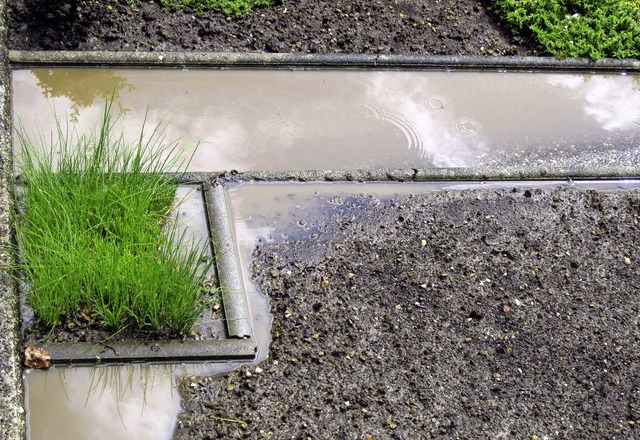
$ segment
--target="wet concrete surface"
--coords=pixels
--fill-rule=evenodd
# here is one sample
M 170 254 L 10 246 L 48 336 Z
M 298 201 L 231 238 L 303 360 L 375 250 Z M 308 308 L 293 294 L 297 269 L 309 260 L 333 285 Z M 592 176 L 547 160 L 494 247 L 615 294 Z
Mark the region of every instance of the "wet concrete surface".
M 403 183 L 368 182 L 336 182 L 276 183 L 254 182 L 227 185 L 226 189 L 229 200 L 229 209 L 234 221 L 235 237 L 243 273 L 250 273 L 250 266 L 255 248 L 271 244 L 286 244 L 301 241 L 324 241 L 333 237 L 330 233 L 336 226 L 331 223 L 332 216 L 336 214 L 357 216 L 368 206 L 382 205 L 384 201 L 397 197 L 443 191 L 459 191 L 466 190 L 493 191 L 505 188 L 528 188 L 533 187 L 541 189 L 567 188 L 596 189 L 603 191 L 630 190 L 639 187 L 638 180 L 593 181 L 554 180 L 533 182 L 519 181 L 505 181 L 489 182 L 475 181 Z M 253 283 L 250 278 L 244 281 Z

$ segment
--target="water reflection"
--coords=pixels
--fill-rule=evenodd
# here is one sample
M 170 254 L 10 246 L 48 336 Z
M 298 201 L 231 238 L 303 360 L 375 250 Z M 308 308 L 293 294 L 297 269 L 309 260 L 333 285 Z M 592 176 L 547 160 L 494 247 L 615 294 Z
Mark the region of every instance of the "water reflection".
M 119 100 L 126 113 L 119 125 L 130 137 L 136 136 L 144 119 L 149 126 L 166 122 L 168 140 L 180 139 L 186 154 L 190 154 L 196 141 L 201 143 L 191 162 L 193 171 L 391 168 L 420 168 L 432 166 L 527 165 L 536 156 L 536 165 L 558 165 L 556 157 L 543 155 L 552 146 L 557 149 L 574 145 L 575 151 L 563 152 L 574 163 L 593 165 L 599 156 L 593 152 L 605 146 L 624 150 L 635 161 L 640 137 L 639 75 L 593 75 L 530 73 L 402 71 L 313 71 L 225 70 L 54 69 L 14 70 L 14 116 L 22 120 L 27 131 L 50 130 L 54 126 L 50 106 L 63 115 L 75 111 L 80 127 L 90 127 L 99 116 L 105 89 L 94 89 L 102 74 L 111 77 L 106 82 L 121 84 Z M 87 96 L 95 96 L 91 105 L 82 108 L 91 98 L 77 97 L 60 85 L 45 85 L 39 78 L 49 79 L 52 75 L 57 83 L 75 82 L 78 88 L 87 87 Z M 588 144 L 592 149 L 576 148 Z
M 568 91 L 572 99 L 584 102 L 583 107 L 584 114 L 592 118 L 599 126 L 608 131 L 628 130 L 640 127 L 640 76 L 634 75 L 621 75 L 612 82 L 609 77 L 593 76 L 581 76 L 551 75 L 548 79 L 549 84 Z
M 470 166 L 474 164 L 474 155 L 483 149 L 485 142 L 481 137 L 471 138 L 478 134 L 480 130 L 470 131 L 466 127 L 481 126 L 477 121 L 462 116 L 455 106 L 460 102 L 453 97 L 445 98 L 436 93 L 450 92 L 446 83 L 448 79 L 445 75 L 415 75 L 405 72 L 391 78 L 387 75 L 373 75 L 368 82 L 365 92 L 368 105 L 374 112 L 378 119 L 394 125 L 405 136 L 398 144 L 391 146 L 397 152 L 407 149 L 414 152 L 418 160 L 409 163 L 406 167 L 451 166 Z
M 109 440 L 126 438 L 137 439 L 171 439 L 180 407 L 179 394 L 174 390 L 171 366 L 129 365 L 119 367 L 93 367 L 53 368 L 47 371 L 32 370 L 28 371 L 26 407 L 29 421 L 29 436 L 30 440 L 75 439 Z
M 208 259 L 213 258 L 210 242 L 208 227 L 205 211 L 201 185 L 183 185 L 177 188 L 175 201 L 173 206 L 176 225 L 176 236 L 180 237 L 184 246 L 183 251 L 186 255 L 192 249 L 199 249 L 206 248 L 206 252 Z
M 124 110 L 120 99 L 122 92 L 131 92 L 134 86 L 128 83 L 125 78 L 117 74 L 115 70 L 109 69 L 76 69 L 35 69 L 31 71 L 37 80 L 37 85 L 47 99 L 65 97 L 71 102 L 69 116 L 76 121 L 82 109 L 96 104 L 100 105 L 105 99 L 112 98 L 117 107 L 122 111 Z

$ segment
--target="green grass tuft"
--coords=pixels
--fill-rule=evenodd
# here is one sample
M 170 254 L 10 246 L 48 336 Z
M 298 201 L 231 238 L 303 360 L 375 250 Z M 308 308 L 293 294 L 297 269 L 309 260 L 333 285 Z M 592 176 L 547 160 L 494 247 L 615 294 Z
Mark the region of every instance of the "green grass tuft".
M 640 0 L 495 0 L 494 9 L 510 29 L 517 34 L 532 35 L 549 54 L 558 57 L 586 57 L 597 59 L 605 57 L 616 58 L 640 58 Z
M 256 7 L 262 7 L 280 4 L 282 0 L 161 0 L 161 4 L 166 8 L 174 7 L 189 8 L 197 14 L 202 14 L 210 12 L 221 12 L 230 17 L 241 18 L 245 17 L 250 11 Z
M 178 187 L 163 174 L 175 164 L 175 144 L 166 147 L 158 127 L 148 140 L 144 140 L 144 126 L 136 143 L 128 146 L 122 135 L 114 136 L 111 104 L 107 102 L 99 129 L 87 135 L 65 131 L 58 122 L 58 136 L 46 152 L 18 129 L 19 154 L 17 164 L 25 184 L 22 188 L 17 227 L 18 249 L 22 260 L 20 267 L 28 285 L 27 301 L 41 322 L 52 328 L 64 322 L 72 322 L 79 312 L 98 317 L 104 325 L 115 330 L 127 326 L 136 331 L 159 335 L 184 333 L 193 325 L 203 308 L 203 283 L 207 268 L 200 264 L 207 248 L 184 250 L 186 243 L 176 230 L 177 225 L 170 213 Z

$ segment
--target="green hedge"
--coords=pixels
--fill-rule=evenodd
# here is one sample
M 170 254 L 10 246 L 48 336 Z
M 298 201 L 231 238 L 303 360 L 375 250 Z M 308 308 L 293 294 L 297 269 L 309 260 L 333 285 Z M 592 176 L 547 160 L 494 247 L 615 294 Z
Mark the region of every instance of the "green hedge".
M 605 57 L 618 58 L 640 58 L 640 0 L 496 0 L 493 8 L 515 34 L 532 35 L 548 53 L 557 57 L 586 57 L 597 59 Z

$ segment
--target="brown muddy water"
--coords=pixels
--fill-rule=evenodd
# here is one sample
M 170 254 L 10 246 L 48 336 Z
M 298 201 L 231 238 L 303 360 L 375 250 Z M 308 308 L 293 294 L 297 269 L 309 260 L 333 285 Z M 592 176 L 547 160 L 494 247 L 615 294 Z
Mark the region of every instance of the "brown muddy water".
M 168 366 L 130 365 L 119 367 L 77 368 L 56 368 L 46 371 L 30 370 L 26 383 L 27 398 L 26 404 L 29 427 L 29 437 L 33 439 L 169 439 L 174 428 L 175 418 L 180 408 L 180 399 L 172 385 L 172 369 Z
M 241 171 L 270 170 L 465 167 L 484 165 L 583 165 L 595 162 L 639 161 L 637 147 L 640 142 L 640 74 L 600 74 L 413 71 L 251 70 L 41 68 L 13 71 L 13 115 L 29 133 L 49 133 L 55 126 L 52 108 L 62 121 L 70 120 L 87 130 L 98 120 L 105 98 L 114 95 L 117 108 L 124 113 L 120 125 L 126 134 L 135 137 L 145 119 L 149 127 L 164 123 L 167 140 L 180 140 L 189 155 L 200 142 L 190 165 L 192 171 L 236 170 Z
M 180 140 L 186 155 L 193 154 L 190 171 L 406 168 L 494 165 L 582 165 L 596 162 L 636 164 L 640 134 L 640 76 L 533 73 L 402 71 L 285 71 L 57 68 L 13 70 L 13 116 L 32 138 L 48 138 L 55 129 L 55 113 L 63 123 L 76 123 L 82 131 L 96 125 L 106 98 L 113 95 L 116 107 L 123 115 L 118 123 L 127 137 L 136 138 L 145 119 L 148 127 L 165 124 L 166 140 Z M 133 365 L 124 367 L 60 368 L 25 373 L 30 439 L 170 439 L 181 404 L 174 387 L 177 375 L 211 375 L 237 367 L 237 363 L 188 365 Z M 271 319 L 267 300 L 250 279 L 249 268 L 252 251 L 260 243 L 303 239 L 322 240 L 326 213 L 336 209 L 358 210 L 359 203 L 373 203 L 395 194 L 462 188 L 478 185 L 488 188 L 507 184 L 339 184 L 232 184 L 226 190 L 255 332 L 261 348 L 258 361 L 266 357 Z M 186 189 L 180 215 L 194 239 L 206 236 L 206 222 L 197 188 Z M 636 182 L 607 183 L 612 188 L 637 186 Z M 550 185 L 570 185 L 570 182 L 555 182 Z

